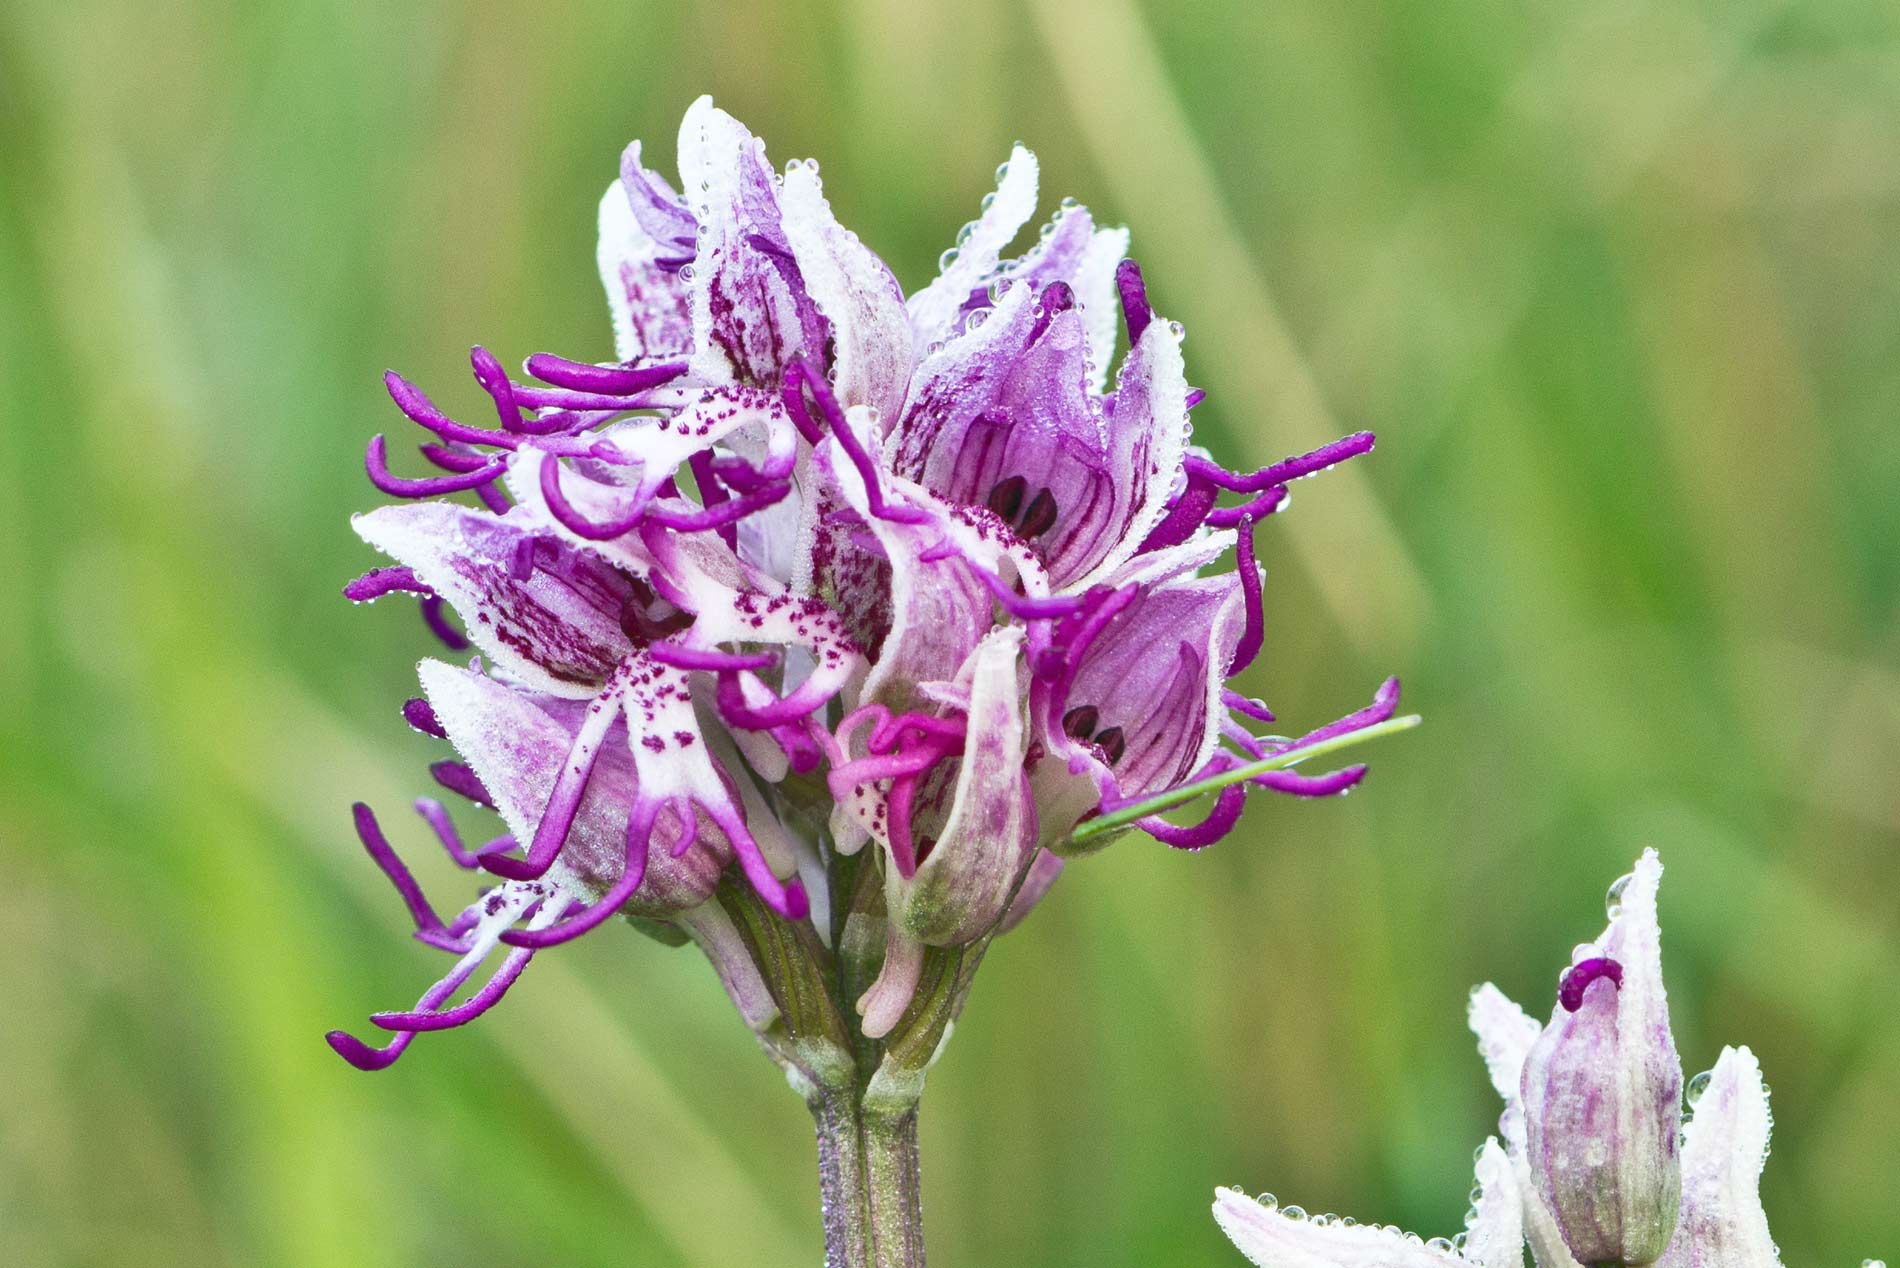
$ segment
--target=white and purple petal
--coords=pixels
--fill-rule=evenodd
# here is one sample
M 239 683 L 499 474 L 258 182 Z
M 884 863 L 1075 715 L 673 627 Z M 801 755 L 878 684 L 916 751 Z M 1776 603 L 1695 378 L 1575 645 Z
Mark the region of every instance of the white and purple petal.
M 510 675 L 529 687 L 572 698 L 592 696 L 630 646 L 619 619 L 632 588 L 621 574 L 567 546 L 548 526 L 519 511 L 500 517 L 450 503 L 432 502 L 386 507 L 352 518 L 353 525 L 365 541 L 412 570 L 417 578 L 454 607 L 474 644 Z
M 1768 1153 L 1771 1125 L 1768 1095 L 1757 1060 L 1747 1047 L 1724 1049 L 1695 1102 L 1693 1117 L 1684 1130 L 1681 1218 L 1674 1237 L 1656 1268 L 1780 1268 L 1781 1262 L 1759 1198 L 1759 1181 Z

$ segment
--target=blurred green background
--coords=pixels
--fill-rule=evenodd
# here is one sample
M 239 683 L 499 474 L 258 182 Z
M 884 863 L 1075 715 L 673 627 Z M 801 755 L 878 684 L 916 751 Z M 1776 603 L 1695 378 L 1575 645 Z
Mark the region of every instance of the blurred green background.
M 320 1034 L 413 998 L 434 965 L 349 833 L 352 798 L 382 806 L 419 859 L 420 828 L 394 812 L 427 786 L 425 745 L 394 713 L 430 643 L 406 605 L 352 611 L 337 587 L 375 561 L 345 520 L 378 501 L 359 470 L 365 437 L 396 422 L 378 374 L 397 365 L 451 407 L 474 408 L 465 347 L 606 357 L 612 345 L 592 261 L 595 202 L 632 136 L 667 168 L 680 112 L 708 90 L 787 156 L 820 155 L 838 213 L 919 286 L 1018 136 L 1043 159 L 1045 207 L 1067 193 L 1130 225 L 1162 310 L 1185 321 L 1203 438 L 1238 466 L 1364 426 L 1381 433 L 1372 458 L 1306 486 L 1264 534 L 1270 643 L 1249 682 L 1298 727 L 1356 707 L 1394 669 L 1427 728 L 1380 745 L 1368 784 L 1344 802 L 1256 799 L 1240 833 L 1200 857 L 1133 840 L 1072 871 L 1033 922 L 997 948 L 925 1104 L 927 1206 L 933 1261 L 946 1265 L 1238 1265 L 1206 1213 L 1216 1182 L 1437 1234 L 1456 1231 L 1472 1152 L 1497 1115 L 1461 1016 L 1468 986 L 1488 977 L 1540 1012 L 1570 946 L 1601 928 L 1601 891 L 1649 843 L 1665 853 L 1665 947 L 1679 1044 L 1692 1071 L 1737 1041 L 1762 1055 L 1779 1120 L 1765 1200 L 1791 1265 L 1900 1253 L 1900 495 L 1900 9 L 1862 0 L 1559 3 L 1053 0 L 583 5 L 10 0 L 0 15 L 0 867 L 0 1262 L 10 1265 L 814 1264 L 819 1242 L 808 1123 L 695 956 L 611 932 L 544 957 L 500 1011 L 372 1076 L 347 1069 Z

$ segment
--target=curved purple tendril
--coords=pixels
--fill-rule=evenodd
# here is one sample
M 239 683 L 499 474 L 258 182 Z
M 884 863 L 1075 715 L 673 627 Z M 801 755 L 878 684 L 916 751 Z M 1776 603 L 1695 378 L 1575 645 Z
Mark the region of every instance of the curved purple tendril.
M 1256 564 L 1253 536 L 1254 522 L 1250 519 L 1243 519 L 1240 524 L 1236 544 L 1236 567 L 1242 591 L 1245 624 L 1241 637 L 1237 642 L 1224 676 L 1231 678 L 1250 666 L 1261 649 L 1264 639 L 1264 617 L 1260 574 Z
M 1241 786 L 1232 785 L 1220 790 L 1214 806 L 1200 823 L 1191 825 L 1177 825 L 1153 815 L 1137 820 L 1136 825 L 1155 839 L 1176 849 L 1195 851 L 1203 849 L 1225 836 L 1237 825 L 1245 803 L 1245 792 Z
M 873 515 L 888 522 L 919 523 L 928 521 L 929 515 L 919 508 L 892 505 L 886 501 L 881 485 L 881 472 L 875 460 L 855 434 L 824 376 L 802 356 L 795 359 L 786 372 L 786 381 L 789 386 L 795 377 L 801 377 L 830 428 L 830 433 L 845 450 L 865 486 L 867 504 Z M 802 393 L 797 398 L 802 409 Z
M 505 463 L 497 459 L 467 473 L 417 479 L 397 477 L 388 470 L 386 458 L 386 442 L 383 435 L 377 434 L 370 441 L 365 454 L 365 470 L 372 483 L 381 491 L 392 496 L 406 498 L 426 498 L 474 489 L 499 477 L 505 470 Z
M 419 732 L 438 738 L 447 739 L 447 734 L 430 703 L 425 698 L 416 697 L 405 700 L 401 708 L 401 713 L 406 723 Z
M 643 881 L 647 865 L 649 843 L 660 803 L 653 803 L 653 809 L 645 813 L 637 806 L 628 823 L 622 875 L 599 900 L 576 911 L 571 908 L 560 922 L 540 930 L 508 930 L 501 935 L 501 940 L 513 947 L 532 949 L 560 944 L 582 935 L 609 919 L 630 899 Z M 682 817 L 696 832 L 697 818 L 689 812 Z
M 418 798 L 414 804 L 414 809 L 429 825 L 451 860 L 466 871 L 479 868 L 481 855 L 511 848 L 515 845 L 512 837 L 504 836 L 471 851 L 464 846 L 448 812 L 441 802 L 431 798 Z
M 1568 1012 L 1575 1013 L 1581 1008 L 1587 988 L 1597 980 L 1605 978 L 1611 980 L 1620 992 L 1623 980 L 1623 966 L 1617 961 L 1607 957 L 1594 957 L 1578 962 L 1565 972 L 1559 987 L 1559 1004 Z
M 620 519 L 601 524 L 588 520 L 570 503 L 560 488 L 559 461 L 551 456 L 542 460 L 539 476 L 539 486 L 551 513 L 560 523 L 578 536 L 595 541 L 605 541 L 624 536 L 639 525 L 648 510 L 643 500 L 635 510 Z
M 418 930 L 442 931 L 444 926 L 418 883 L 387 840 L 370 807 L 358 801 L 352 808 L 355 830 L 365 850 L 401 896 Z
M 526 359 L 526 372 L 533 377 L 556 387 L 608 396 L 633 396 L 673 381 L 687 371 L 687 363 L 683 360 L 640 367 L 626 366 L 603 366 L 573 361 L 550 353 L 536 353 Z
M 457 761 L 439 761 L 430 765 L 430 773 L 442 787 L 488 809 L 495 809 L 495 803 L 489 791 L 471 768 L 465 764 Z
M 421 390 L 391 369 L 384 376 L 386 389 L 402 413 L 412 421 L 448 441 L 513 449 L 518 443 L 517 438 L 503 431 L 470 427 L 455 421 L 440 412 Z
M 424 595 L 434 594 L 433 590 L 418 579 L 412 569 L 405 566 L 377 567 L 347 583 L 342 591 L 344 597 L 353 602 L 368 602 L 393 592 L 409 592 Z
M 744 670 L 756 671 L 770 668 L 779 663 L 779 657 L 771 652 L 745 654 L 724 652 L 714 648 L 687 647 L 677 643 L 663 640 L 652 643 L 645 649 L 653 659 L 669 666 L 689 670 L 735 671 Z
M 1255 522 L 1277 512 L 1286 504 L 1289 494 L 1284 485 L 1275 485 L 1239 506 L 1223 508 L 1218 507 L 1208 512 L 1204 521 L 1210 528 L 1234 528 L 1249 520 Z
M 1271 723 L 1277 721 L 1276 716 L 1263 702 L 1227 688 L 1222 689 L 1222 701 L 1228 708 L 1261 722 Z
M 1115 281 L 1128 331 L 1130 347 L 1137 342 L 1155 316 L 1146 295 L 1145 284 L 1139 264 L 1132 259 L 1124 259 L 1116 266 Z
M 420 612 L 424 621 L 435 636 L 448 650 L 455 652 L 467 650 L 471 645 L 470 641 L 447 620 L 444 601 L 440 595 L 430 592 L 420 597 Z

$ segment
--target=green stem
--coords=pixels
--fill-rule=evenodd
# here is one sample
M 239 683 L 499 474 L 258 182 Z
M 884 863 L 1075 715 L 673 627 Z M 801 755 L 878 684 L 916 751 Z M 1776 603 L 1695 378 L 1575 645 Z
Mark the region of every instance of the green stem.
M 1231 769 L 1199 781 L 1178 786 L 1153 797 L 1083 822 L 1071 833 L 1071 841 L 1080 844 L 1098 836 L 1124 828 L 1146 816 L 1177 807 L 1205 795 L 1269 772 L 1289 768 L 1299 763 L 1387 735 L 1417 727 L 1423 719 L 1417 715 L 1406 715 L 1304 746 L 1289 748 L 1264 759 Z
M 816 1128 L 827 1268 L 922 1268 L 925 1263 L 921 1216 L 921 1192 L 915 1107 L 894 1116 L 867 1109 L 852 1090 L 821 1090 L 809 1101 Z

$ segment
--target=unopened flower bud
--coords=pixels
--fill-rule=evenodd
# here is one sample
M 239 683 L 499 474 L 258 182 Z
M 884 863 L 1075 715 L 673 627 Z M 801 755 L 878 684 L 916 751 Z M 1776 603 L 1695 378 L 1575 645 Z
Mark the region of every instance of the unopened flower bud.
M 1610 926 L 1597 942 L 1580 947 L 1560 983 L 1558 1005 L 1524 1064 L 1522 1091 L 1531 1173 L 1572 1255 L 1584 1265 L 1649 1265 L 1661 1256 L 1675 1230 L 1680 1202 L 1681 1067 L 1671 1035 L 1661 974 L 1655 894 L 1662 867 L 1652 851 L 1646 853 L 1614 902 Z

